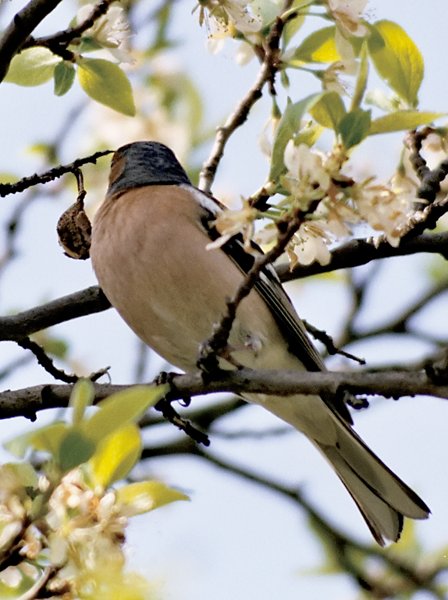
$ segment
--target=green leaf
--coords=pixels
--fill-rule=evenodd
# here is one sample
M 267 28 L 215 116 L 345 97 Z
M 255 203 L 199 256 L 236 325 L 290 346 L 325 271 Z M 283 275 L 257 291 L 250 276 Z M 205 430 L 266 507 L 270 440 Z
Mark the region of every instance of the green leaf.
M 89 463 L 91 468 L 92 476 L 95 483 L 105 489 L 114 482 L 126 477 L 140 457 L 141 453 L 142 445 L 141 437 L 139 428 L 134 424 L 128 424 L 123 427 L 115 431 L 101 442 Z
M 74 81 L 75 75 L 75 69 L 72 63 L 66 61 L 62 61 L 57 64 L 54 70 L 54 92 L 56 96 L 62 96 L 69 91 Z
M 341 135 L 342 141 L 346 149 L 349 149 L 358 144 L 369 135 L 369 131 L 371 122 L 371 111 L 366 111 L 360 108 L 357 108 L 344 116 L 339 123 L 338 132 Z
M 339 94 L 334 91 L 330 91 L 323 94 L 320 100 L 316 102 L 310 110 L 310 113 L 317 123 L 318 123 L 324 127 L 337 131 L 339 123 L 346 113 L 346 110 L 343 102 Z
M 63 471 L 68 471 L 89 460 L 95 452 L 96 446 L 95 442 L 88 438 L 80 428 L 73 428 L 68 431 L 61 441 L 59 448 L 59 454 L 57 458 L 57 463 Z
M 360 59 L 359 70 L 355 88 L 352 98 L 350 110 L 353 110 L 360 107 L 362 101 L 364 96 L 367 84 L 369 69 L 368 57 L 367 52 L 367 46 L 366 42 L 363 42 L 360 53 Z
M 128 116 L 134 116 L 136 112 L 131 85 L 125 73 L 115 64 L 109 61 L 102 59 L 83 59 L 78 60 L 78 77 L 80 84 L 83 89 L 92 99 Z
M 134 515 L 141 514 L 155 509 L 172 502 L 181 500 L 185 501 L 190 499 L 188 496 L 177 490 L 172 488 L 161 482 L 153 481 L 143 481 L 134 483 L 124 486 L 117 491 L 117 501 L 127 506 L 127 514 Z
M 371 26 L 371 34 L 368 40 L 368 48 L 377 72 L 400 97 L 411 107 L 417 106 L 417 95 L 424 75 L 424 63 L 421 53 L 413 41 L 399 25 L 390 21 L 384 20 L 378 22 Z
M 62 422 L 56 422 L 45 426 L 35 431 L 17 436 L 4 444 L 5 449 L 18 457 L 23 458 L 28 450 L 33 449 L 41 451 L 48 452 L 53 456 L 58 456 L 60 442 L 68 430 L 68 426 Z
M 99 410 L 89 418 L 82 423 L 83 430 L 89 438 L 97 442 L 101 440 L 125 424 L 137 421 L 144 413 L 167 393 L 169 387 L 165 385 L 161 386 L 135 386 L 119 392 L 108 397 L 99 404 Z
M 84 416 L 85 410 L 87 407 L 92 405 L 95 395 L 93 384 L 89 379 L 79 379 L 76 383 L 72 391 L 70 398 L 69 406 L 73 408 L 72 422 L 75 425 L 79 424 L 82 420 Z
M 330 63 L 341 59 L 341 58 L 336 46 L 335 39 L 336 26 L 329 26 L 314 32 L 307 37 L 299 46 L 293 54 L 293 61 L 298 61 L 304 63 Z
M 36 47 L 23 50 L 13 58 L 6 76 L 5 81 L 23 86 L 38 86 L 50 80 L 53 75 L 55 65 L 61 62 L 61 58 L 55 55 L 49 50 L 43 47 Z
M 430 123 L 436 119 L 442 117 L 446 113 L 430 112 L 422 112 L 415 110 L 406 110 L 402 111 L 397 111 L 378 118 L 372 121 L 370 128 L 370 135 L 406 130 L 410 130 L 422 125 Z
M 301 121 L 306 112 L 310 110 L 318 100 L 322 97 L 322 93 L 318 93 L 309 96 L 296 103 L 289 102 L 280 120 L 274 139 L 269 179 L 276 182 L 284 170 L 284 153 L 287 143 L 301 128 Z

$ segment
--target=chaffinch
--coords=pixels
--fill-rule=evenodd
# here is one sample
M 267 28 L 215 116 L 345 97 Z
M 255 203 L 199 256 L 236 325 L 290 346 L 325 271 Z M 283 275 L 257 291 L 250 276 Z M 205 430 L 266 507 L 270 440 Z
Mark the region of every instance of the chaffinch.
M 128 144 L 117 150 L 113 157 L 107 194 L 94 219 L 90 253 L 97 278 L 106 297 L 137 335 L 167 361 L 185 371 L 195 369 L 201 344 L 210 337 L 213 325 L 220 321 L 226 307 L 226 299 L 233 295 L 253 263 L 255 257 L 245 251 L 242 238 L 236 235 L 219 248 L 207 249 L 207 245 L 218 236 L 213 222 L 223 208 L 218 201 L 193 186 L 185 171 L 169 148 L 157 142 L 143 141 Z M 375 455 L 355 432 L 347 408 L 332 398 L 298 394 L 288 397 L 248 394 L 245 398 L 260 405 L 307 436 L 329 462 L 356 503 L 376 541 L 383 546 L 386 540 L 398 541 L 405 516 L 416 519 L 426 519 L 430 512 L 426 504 Z M 237 364 L 256 369 L 284 369 L 318 371 L 326 369 L 320 356 L 309 340 L 301 321 L 272 268 L 264 268 L 254 288 L 238 307 L 228 343 L 229 361 L 220 358 L 221 365 L 228 369 Z

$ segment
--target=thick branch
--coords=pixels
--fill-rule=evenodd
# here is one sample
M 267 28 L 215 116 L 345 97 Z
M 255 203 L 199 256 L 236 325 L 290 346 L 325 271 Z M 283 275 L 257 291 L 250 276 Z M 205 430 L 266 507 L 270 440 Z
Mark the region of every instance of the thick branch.
M 93 286 L 84 290 L 57 299 L 48 303 L 14 315 L 0 318 L 0 341 L 15 341 L 49 327 L 69 320 L 85 316 L 105 310 L 111 306 L 99 287 Z
M 0 82 L 3 80 L 8 70 L 11 60 L 31 33 L 43 19 L 55 9 L 62 0 L 31 0 L 23 9 L 16 14 L 4 33 L 0 41 Z
M 402 240 L 398 247 L 393 247 L 386 241 L 381 241 L 378 246 L 366 239 L 358 239 L 352 240 L 332 250 L 330 264 L 322 265 L 316 262 L 310 265 L 298 265 L 291 271 L 288 265 L 281 265 L 276 269 L 283 282 L 303 277 L 330 272 L 340 269 L 357 267 L 379 259 L 410 255 L 418 253 L 430 253 L 439 254 L 448 260 L 448 232 L 430 234 L 425 233 Z
M 171 385 L 170 400 L 181 399 L 186 396 L 219 392 L 250 393 L 262 393 L 276 395 L 309 394 L 321 394 L 336 395 L 343 389 L 355 394 L 366 394 L 397 398 L 406 396 L 427 395 L 448 399 L 448 385 L 433 383 L 425 372 L 410 373 L 409 371 L 355 372 L 340 373 L 332 372 L 319 373 L 288 371 L 242 369 L 237 371 L 215 373 L 213 379 L 204 382 L 201 372 L 191 373 L 175 377 Z M 16 416 L 28 416 L 45 409 L 67 406 L 72 387 L 68 385 L 42 385 L 28 388 L 0 393 L 0 418 L 8 418 Z M 99 400 L 127 386 L 104 384 L 95 384 L 96 398 Z

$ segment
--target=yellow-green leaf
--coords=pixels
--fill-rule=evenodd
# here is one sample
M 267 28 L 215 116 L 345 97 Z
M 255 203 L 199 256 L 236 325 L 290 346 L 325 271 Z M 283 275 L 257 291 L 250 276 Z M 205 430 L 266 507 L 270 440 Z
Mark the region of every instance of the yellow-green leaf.
M 55 66 L 53 77 L 54 75 L 54 92 L 56 96 L 61 96 L 68 92 L 72 85 L 75 77 L 75 69 L 72 63 L 66 61 L 62 61 Z
M 444 113 L 430 112 L 422 112 L 415 110 L 404 110 L 387 114 L 372 121 L 370 128 L 370 135 L 406 130 L 410 130 L 422 125 L 430 123 L 444 115 Z
M 175 501 L 184 500 L 189 500 L 188 496 L 181 492 L 168 486 L 162 482 L 152 481 L 145 481 L 129 484 L 119 489 L 117 493 L 117 500 L 128 507 L 126 511 L 130 516 L 146 512 Z
M 63 471 L 68 471 L 81 464 L 88 461 L 92 456 L 96 448 L 96 444 L 85 435 L 80 428 L 75 428 L 73 427 L 67 431 L 66 435 L 62 439 L 59 446 L 59 454 L 57 458 L 57 462 Z
M 346 149 L 348 149 L 360 143 L 369 133 L 371 118 L 371 111 L 366 111 L 360 108 L 358 108 L 346 114 L 340 121 L 338 127 L 338 133 L 341 135 L 342 141 Z
M 167 393 L 169 387 L 165 385 L 159 386 L 146 386 L 140 385 L 131 387 L 116 393 L 103 400 L 99 405 L 99 410 L 93 414 L 90 418 L 83 421 L 82 426 L 83 430 L 89 438 L 95 441 L 99 441 L 124 425 L 138 420 L 144 413 Z
M 80 424 L 84 416 L 85 410 L 87 407 L 92 405 L 95 396 L 93 384 L 89 379 L 79 379 L 75 385 L 72 391 L 70 398 L 69 406 L 73 408 L 72 420 L 74 425 Z
M 68 427 L 64 422 L 56 422 L 45 426 L 35 431 L 17 436 L 4 444 L 5 448 L 14 455 L 22 458 L 28 450 L 32 449 L 41 451 L 48 452 L 54 456 L 58 454 L 60 442 L 67 431 Z
M 293 61 L 297 61 L 305 63 L 313 62 L 314 63 L 330 63 L 341 59 L 341 58 L 336 46 L 335 39 L 336 26 L 330 26 L 311 33 L 299 46 L 293 54 Z
M 95 483 L 105 489 L 114 482 L 126 477 L 140 457 L 142 446 L 140 431 L 138 427 L 134 424 L 128 424 L 123 427 L 115 431 L 102 441 L 89 462 L 93 479 Z
M 102 59 L 83 59 L 78 60 L 78 77 L 80 84 L 83 89 L 92 99 L 128 116 L 134 116 L 136 113 L 131 85 L 125 73 L 115 64 L 109 61 Z
M 284 152 L 288 141 L 301 129 L 301 121 L 306 112 L 310 110 L 318 100 L 322 97 L 321 93 L 311 95 L 296 103 L 289 102 L 280 120 L 274 141 L 271 161 L 271 165 L 269 177 L 271 181 L 277 181 L 284 170 Z
M 410 37 L 398 24 L 383 19 L 371 26 L 371 34 L 368 40 L 368 48 L 377 72 L 400 97 L 411 107 L 417 106 L 417 95 L 424 75 L 424 64 L 422 56 L 418 48 Z
M 334 91 L 330 91 L 323 94 L 320 100 L 316 102 L 310 110 L 310 113 L 317 123 L 318 123 L 324 127 L 337 131 L 338 125 L 340 121 L 346 113 L 346 110 L 343 102 L 339 94 Z
M 24 50 L 13 58 L 6 76 L 5 81 L 23 86 L 38 86 L 50 80 L 53 75 L 54 70 L 57 63 L 61 62 L 61 58 L 55 55 L 49 50 L 43 47 L 35 47 Z

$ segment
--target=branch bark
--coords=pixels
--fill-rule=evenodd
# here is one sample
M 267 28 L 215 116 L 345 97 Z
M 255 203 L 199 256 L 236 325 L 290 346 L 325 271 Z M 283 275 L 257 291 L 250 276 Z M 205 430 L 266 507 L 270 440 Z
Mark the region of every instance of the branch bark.
M 0 317 L 0 341 L 15 341 L 49 327 L 73 319 L 103 311 L 110 307 L 110 303 L 97 285 L 86 289 L 60 298 L 45 304 L 11 316 Z
M 170 400 L 181 400 L 187 396 L 201 395 L 219 392 L 248 393 L 261 393 L 275 395 L 310 394 L 314 395 L 323 394 L 336 395 L 345 390 L 355 394 L 379 395 L 396 399 L 407 396 L 426 395 L 448 399 L 448 386 L 444 381 L 439 384 L 433 382 L 424 371 L 413 373 L 408 371 L 346 372 L 330 372 L 320 373 L 289 371 L 240 369 L 236 371 L 217 373 L 212 380 L 204 381 L 201 371 L 173 377 L 169 396 Z M 4 419 L 19 416 L 35 419 L 36 412 L 47 409 L 67 406 L 72 385 L 53 385 L 49 384 L 16 390 L 10 390 L 0 393 L 0 418 Z M 94 384 L 97 402 L 113 393 L 130 386 L 103 384 Z
M 15 54 L 19 51 L 26 40 L 31 33 L 44 18 L 53 11 L 62 0 L 31 0 L 25 7 L 16 14 L 4 33 L 0 41 L 0 82 L 3 80 L 7 72 L 11 61 Z

